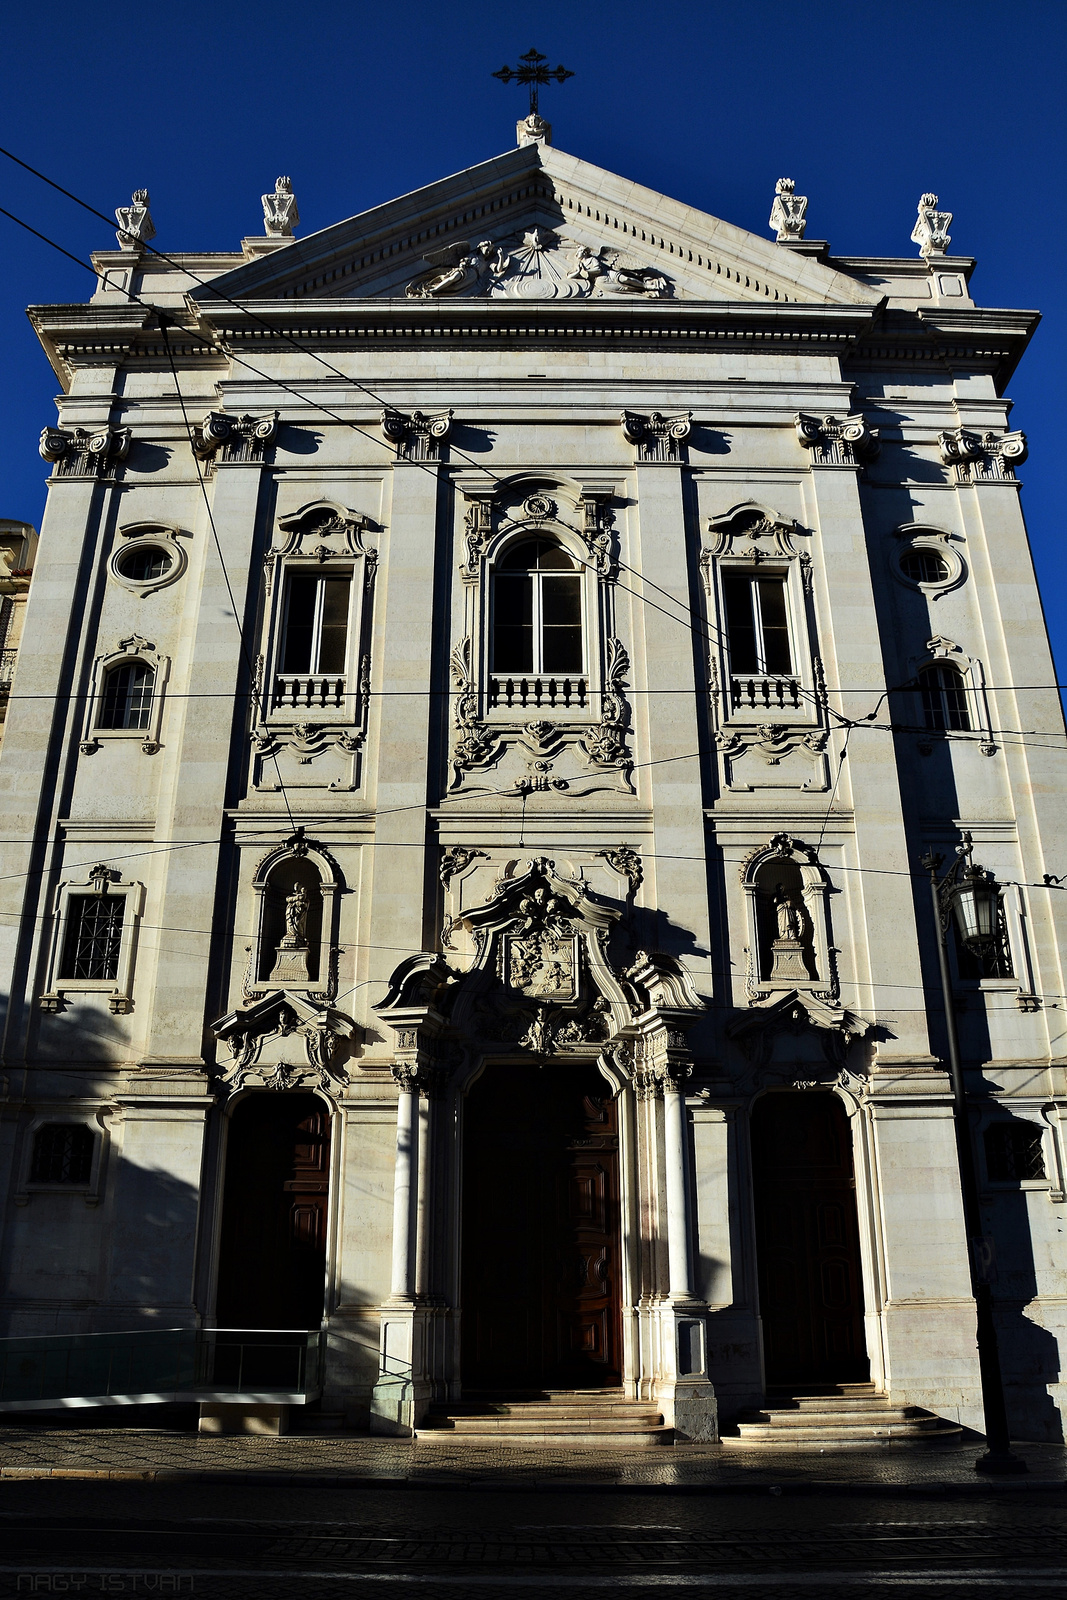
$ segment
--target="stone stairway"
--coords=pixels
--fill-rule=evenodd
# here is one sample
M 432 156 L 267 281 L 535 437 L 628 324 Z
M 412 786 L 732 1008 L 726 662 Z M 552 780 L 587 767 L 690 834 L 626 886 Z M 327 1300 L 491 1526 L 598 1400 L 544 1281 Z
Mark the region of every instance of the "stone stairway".
M 627 1400 L 620 1389 L 589 1391 L 548 1391 L 519 1395 L 475 1394 L 459 1402 L 434 1405 L 416 1433 L 420 1442 L 465 1443 L 498 1447 L 610 1448 L 670 1445 L 674 1442 L 674 1429 L 666 1426 L 656 1405 Z
M 873 1384 L 844 1384 L 809 1394 L 793 1394 L 781 1404 L 743 1413 L 738 1421 L 736 1435 L 723 1434 L 723 1446 L 731 1450 L 750 1449 L 833 1451 L 867 1450 L 894 1447 L 928 1447 L 960 1438 L 963 1429 L 916 1406 L 891 1406 L 888 1397 L 875 1391 Z

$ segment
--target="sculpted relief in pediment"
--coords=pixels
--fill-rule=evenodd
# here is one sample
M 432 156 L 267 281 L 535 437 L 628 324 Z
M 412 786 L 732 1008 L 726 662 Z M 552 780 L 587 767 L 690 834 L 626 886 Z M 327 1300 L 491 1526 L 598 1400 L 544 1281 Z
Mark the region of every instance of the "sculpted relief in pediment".
M 563 238 L 548 228 L 535 227 L 500 241 L 461 241 L 426 256 L 428 267 L 409 282 L 404 291 L 409 298 L 436 298 L 460 296 L 538 300 L 617 297 L 666 298 L 672 294 L 673 282 L 657 269 L 647 267 L 621 251 L 604 247 L 597 250 Z

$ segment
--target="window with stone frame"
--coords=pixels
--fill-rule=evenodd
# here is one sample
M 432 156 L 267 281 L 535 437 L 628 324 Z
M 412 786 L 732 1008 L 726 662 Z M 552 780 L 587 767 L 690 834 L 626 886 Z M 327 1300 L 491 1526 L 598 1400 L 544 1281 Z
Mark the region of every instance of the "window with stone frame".
M 987 1175 L 991 1182 L 1015 1182 L 1046 1179 L 1046 1172 L 1042 1147 L 1043 1135 L 1040 1126 L 1024 1121 L 997 1121 L 986 1128 L 983 1136 Z
M 784 576 L 734 570 L 722 573 L 722 589 L 731 673 L 764 676 L 792 674 L 793 669 L 793 653 L 791 649 L 786 580 Z
M 29 1179 L 32 1183 L 81 1186 L 87 1185 L 91 1178 L 95 1138 L 91 1129 L 84 1124 L 74 1123 L 47 1123 L 38 1128 L 34 1134 Z
M 286 576 L 272 700 L 272 707 L 343 706 L 348 688 L 353 570 L 290 567 Z
M 917 673 L 924 721 L 927 729 L 945 731 L 971 731 L 972 724 L 967 697 L 967 687 L 962 673 L 952 664 L 939 662 L 924 667 Z
M 107 730 L 147 730 L 150 724 L 155 676 L 153 669 L 143 661 L 126 660 L 108 669 L 104 677 L 100 698 L 96 727 Z
M 583 573 L 577 561 L 556 540 L 540 535 L 520 540 L 506 551 L 492 573 L 490 595 L 489 707 L 525 705 L 556 707 L 585 706 L 588 698 L 587 655 L 583 611 Z

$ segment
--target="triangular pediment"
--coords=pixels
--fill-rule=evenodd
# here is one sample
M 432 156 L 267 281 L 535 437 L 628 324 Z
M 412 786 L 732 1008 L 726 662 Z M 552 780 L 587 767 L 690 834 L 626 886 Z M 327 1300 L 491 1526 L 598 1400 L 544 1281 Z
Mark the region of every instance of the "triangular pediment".
M 595 299 L 616 303 L 647 298 L 744 303 L 874 307 L 880 295 L 857 280 L 800 253 L 645 188 L 549 146 L 531 145 L 495 158 L 260 256 L 196 291 L 194 298 L 209 303 L 218 292 L 235 299 L 517 299 L 522 300 Z

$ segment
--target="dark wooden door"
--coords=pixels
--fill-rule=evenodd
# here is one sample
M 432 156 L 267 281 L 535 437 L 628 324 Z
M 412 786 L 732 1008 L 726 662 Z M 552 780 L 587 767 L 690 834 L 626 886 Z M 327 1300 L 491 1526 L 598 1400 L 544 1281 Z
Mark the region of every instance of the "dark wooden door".
M 465 1106 L 463 1244 L 463 1380 L 470 1387 L 528 1389 L 605 1387 L 619 1383 L 620 1273 L 617 1106 L 604 1079 L 592 1066 L 513 1064 L 490 1067 L 472 1089 Z
M 330 1141 L 329 1112 L 314 1095 L 265 1091 L 253 1094 L 239 1104 L 231 1118 L 227 1147 L 217 1308 L 219 1326 L 249 1328 L 314 1328 L 320 1323 L 324 1305 Z
M 767 1385 L 791 1387 L 865 1381 L 870 1377 L 864 1339 L 862 1281 L 850 1128 L 841 1100 L 828 1091 L 770 1093 L 758 1101 L 751 1120 L 759 1285 Z

